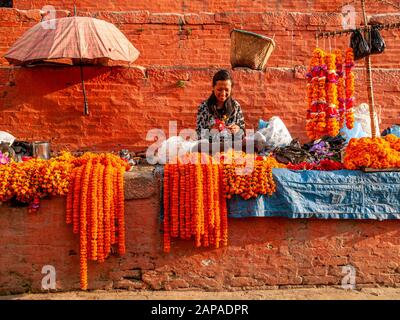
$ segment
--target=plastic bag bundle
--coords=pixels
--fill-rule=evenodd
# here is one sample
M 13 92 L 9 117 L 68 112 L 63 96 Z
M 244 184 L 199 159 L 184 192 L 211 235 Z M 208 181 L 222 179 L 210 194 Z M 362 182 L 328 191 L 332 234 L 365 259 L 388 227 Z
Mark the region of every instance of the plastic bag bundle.
M 353 50 L 354 54 L 354 60 L 358 60 L 363 58 L 369 55 L 370 53 L 370 47 L 367 42 L 364 38 L 360 31 L 356 29 L 357 30 L 354 30 L 351 36 L 350 42 L 350 46 Z
M 385 51 L 386 46 L 385 42 L 378 29 L 379 28 L 373 27 L 371 31 L 371 42 L 370 40 L 371 48 L 371 54 L 379 54 Z
M 268 127 L 261 129 L 257 132 L 257 137 L 255 134 L 255 139 L 258 143 L 263 144 L 268 148 L 273 149 L 277 147 L 283 147 L 287 146 L 292 142 L 292 138 L 287 128 L 282 120 L 278 116 L 273 116 L 268 122 Z M 261 138 L 260 134 L 263 136 Z
M 184 154 L 192 152 L 192 151 L 198 143 L 197 141 L 187 141 L 180 136 L 174 136 L 164 141 L 161 145 L 157 151 L 157 156 L 159 164 L 166 164 L 170 159 L 174 159 L 178 156 L 183 156 Z

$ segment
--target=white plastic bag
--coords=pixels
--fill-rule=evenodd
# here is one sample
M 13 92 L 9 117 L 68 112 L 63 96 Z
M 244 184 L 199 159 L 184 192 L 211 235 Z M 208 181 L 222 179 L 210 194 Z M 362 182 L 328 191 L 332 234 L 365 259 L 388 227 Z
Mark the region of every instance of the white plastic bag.
M 166 164 L 169 160 L 177 157 L 178 156 L 182 156 L 187 153 L 190 153 L 198 143 L 198 141 L 187 141 L 180 136 L 173 136 L 163 142 L 157 151 L 158 162 L 161 164 Z
M 4 131 L 0 131 L 0 144 L 1 142 L 5 142 L 7 143 L 11 146 L 14 142 L 16 138 L 10 134 Z
M 284 147 L 290 144 L 292 140 L 292 138 L 287 128 L 281 119 L 277 116 L 273 116 L 268 122 L 269 124 L 267 127 L 260 130 L 256 133 L 255 138 L 261 143 L 265 144 L 268 148 Z M 261 138 L 258 133 L 262 134 L 264 136 L 265 140 Z
M 169 159 L 177 157 L 180 148 L 184 140 L 182 137 L 178 136 L 174 136 L 164 141 L 159 148 L 157 152 L 158 159 L 159 163 L 163 164 L 168 163 Z
M 361 125 L 363 130 L 369 138 L 372 136 L 371 131 L 371 122 L 370 118 L 369 105 L 366 103 L 361 103 L 361 104 L 354 108 L 354 114 L 355 122 L 359 122 Z M 375 111 L 374 117 L 376 136 L 377 137 L 381 136 L 380 135 L 379 125 L 379 121 L 377 113 Z

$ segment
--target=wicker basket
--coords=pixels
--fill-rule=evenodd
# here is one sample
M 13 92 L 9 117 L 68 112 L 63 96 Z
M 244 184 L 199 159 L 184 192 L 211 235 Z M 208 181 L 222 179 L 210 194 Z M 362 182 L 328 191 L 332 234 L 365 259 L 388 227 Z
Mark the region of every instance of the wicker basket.
M 273 39 L 254 33 L 242 30 L 234 29 L 231 32 L 231 62 L 232 68 L 237 67 L 247 67 L 252 69 L 265 71 L 266 64 L 275 47 L 275 43 Z

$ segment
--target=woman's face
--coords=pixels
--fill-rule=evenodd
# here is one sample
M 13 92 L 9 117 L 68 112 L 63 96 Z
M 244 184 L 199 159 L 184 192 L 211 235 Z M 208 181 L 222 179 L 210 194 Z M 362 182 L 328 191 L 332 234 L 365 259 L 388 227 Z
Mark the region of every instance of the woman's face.
M 216 83 L 216 84 L 213 89 L 215 95 L 217 99 L 219 105 L 223 105 L 223 103 L 227 100 L 231 93 L 232 88 L 232 84 L 230 80 L 218 80 Z

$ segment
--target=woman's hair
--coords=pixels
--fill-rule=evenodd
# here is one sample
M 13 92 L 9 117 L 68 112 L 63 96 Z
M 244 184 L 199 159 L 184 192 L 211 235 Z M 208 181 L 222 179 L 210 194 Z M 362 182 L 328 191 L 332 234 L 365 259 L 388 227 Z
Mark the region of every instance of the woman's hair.
M 232 88 L 234 83 L 232 78 L 228 70 L 222 69 L 215 73 L 213 77 L 212 84 L 214 88 L 217 83 L 217 81 L 227 81 L 227 80 L 231 81 L 232 86 Z M 207 101 L 208 108 L 210 113 L 216 117 L 218 117 L 217 104 L 217 99 L 214 93 L 213 91 Z M 232 99 L 230 95 L 224 103 L 225 114 L 230 115 L 234 110 L 233 103 Z

